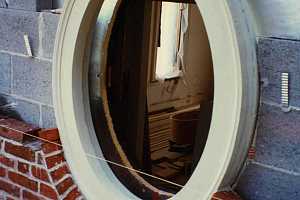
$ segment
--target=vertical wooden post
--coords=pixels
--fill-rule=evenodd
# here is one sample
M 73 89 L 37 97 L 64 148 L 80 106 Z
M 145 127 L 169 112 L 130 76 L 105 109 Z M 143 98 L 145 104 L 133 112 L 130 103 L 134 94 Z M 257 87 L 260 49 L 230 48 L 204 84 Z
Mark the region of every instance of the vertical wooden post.
M 151 19 L 151 14 L 152 4 L 151 0 L 126 0 L 121 6 L 111 40 L 109 55 L 109 66 L 111 73 L 110 81 L 111 85 L 109 89 L 110 102 L 114 126 L 120 141 L 128 157 L 133 162 L 134 167 L 142 168 L 144 164 L 144 145 L 145 127 L 146 123 L 145 119 L 147 92 L 147 86 L 149 47 L 149 43 Z

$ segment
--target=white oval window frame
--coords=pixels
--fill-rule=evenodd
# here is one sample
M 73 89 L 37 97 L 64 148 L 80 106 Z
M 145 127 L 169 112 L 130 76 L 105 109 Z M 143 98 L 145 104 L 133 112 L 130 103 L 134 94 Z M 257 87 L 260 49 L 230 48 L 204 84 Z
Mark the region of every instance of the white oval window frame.
M 213 56 L 215 83 L 215 95 L 211 129 L 203 155 L 193 175 L 184 188 L 171 199 L 210 199 L 213 193 L 221 187 L 233 184 L 240 171 L 246 157 L 248 149 L 254 130 L 256 118 L 258 95 L 258 80 L 256 54 L 256 44 L 255 35 L 247 15 L 247 2 L 236 0 L 195 0 L 199 7 L 205 23 Z M 100 197 L 107 199 L 138 199 L 119 182 L 106 162 L 86 155 L 102 156 L 102 152 L 97 140 L 93 125 L 89 106 L 87 82 L 88 76 L 87 62 L 84 58 L 87 50 L 87 45 L 91 38 L 88 37 L 97 17 L 103 1 L 99 0 L 84 1 L 80 0 L 65 0 L 64 13 L 60 22 L 55 49 L 53 67 L 53 86 L 54 104 L 58 127 L 60 131 L 66 157 L 72 172 L 77 183 L 87 199 L 96 200 Z

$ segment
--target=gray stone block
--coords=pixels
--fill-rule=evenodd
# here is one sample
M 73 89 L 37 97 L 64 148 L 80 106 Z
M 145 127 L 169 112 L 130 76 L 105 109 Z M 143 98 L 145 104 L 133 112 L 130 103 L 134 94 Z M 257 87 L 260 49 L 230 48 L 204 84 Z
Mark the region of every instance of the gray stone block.
M 257 150 L 256 161 L 269 165 L 295 172 L 300 173 L 300 122 L 300 111 L 292 111 L 287 113 L 282 111 L 281 108 L 265 104 L 261 104 L 260 111 L 258 121 L 257 138 L 256 145 Z
M 258 58 L 260 75 L 261 81 L 265 81 L 262 87 L 262 100 L 272 101 L 276 103 L 281 103 L 281 73 L 286 72 L 290 73 L 290 105 L 300 107 L 300 45 L 300 41 L 296 41 L 277 39 L 265 38 L 259 39 L 258 48 Z
M 46 58 L 52 58 L 54 47 L 56 34 L 58 26 L 59 19 L 60 15 L 48 13 L 41 13 L 40 23 L 41 33 L 41 46 L 40 50 L 41 52 L 39 54 Z
M 0 95 L 0 114 L 3 114 L 26 122 L 35 125 L 39 125 L 40 117 L 40 106 L 37 104 L 9 96 L 1 94 Z
M 257 165 L 252 164 L 248 166 L 246 170 L 243 174 L 239 182 L 237 187 L 237 191 L 243 199 L 250 200 L 281 200 L 294 199 L 292 200 L 300 199 L 300 192 L 299 188 L 300 182 L 300 176 L 295 176 L 277 171 L 267 168 L 262 167 Z
M 8 51 L 27 55 L 27 53 L 24 41 L 24 34 L 27 34 L 29 36 L 30 42 L 34 55 L 37 55 L 39 47 L 39 13 L 29 12 L 17 10 L 13 10 L 0 8 L 0 35 L 1 33 L 0 42 L 0 49 Z
M 51 78 L 52 74 L 51 70 L 52 68 L 50 62 L 37 59 L 26 58 L 26 57 L 13 56 L 12 58 L 13 78 L 14 76 L 13 83 L 13 88 L 12 93 L 20 96 L 35 100 L 44 104 L 52 105 L 52 83 Z
M 65 1 L 61 0 L 53 0 L 53 8 L 55 9 L 64 7 L 63 6 L 63 2 Z
M 11 91 L 11 59 L 10 55 L 6 54 L 0 53 L 0 92 L 5 93 L 10 93 Z
M 263 80 L 261 81 L 266 80 L 266 82 L 262 84 L 261 89 L 261 101 L 264 102 L 272 102 L 277 104 L 281 104 L 281 89 L 279 84 L 274 84 L 268 83 L 268 80 L 266 79 L 260 79 Z M 300 92 L 296 89 L 290 88 L 289 99 L 289 105 L 292 106 L 296 107 L 300 107 Z M 278 81 L 280 81 L 279 79 L 278 77 Z M 300 81 L 296 81 L 294 82 L 298 82 Z M 272 73 L 272 72 L 273 71 L 269 72 Z M 291 80 L 292 82 L 294 81 L 292 80 Z M 265 86 L 263 85 L 266 84 Z
M 0 0 L 0 8 L 7 8 L 7 4 L 6 0 Z
M 27 10 L 32 11 L 39 11 L 47 9 L 52 9 L 52 0 L 7 0 L 8 4 L 8 8 L 13 9 Z
M 260 67 L 271 69 L 275 71 L 300 72 L 299 64 L 300 62 L 300 41 L 294 40 L 281 39 L 269 38 L 260 38 L 258 42 L 258 60 Z
M 276 87 L 273 85 L 268 84 L 268 86 L 262 86 L 261 89 L 261 101 L 264 102 L 272 102 L 277 104 L 281 104 L 281 92 L 280 88 Z
M 39 57 L 51 59 L 53 54 L 53 47 L 55 42 L 55 36 L 60 15 L 57 15 L 49 13 L 41 13 L 18 10 L 15 10 L 0 8 L 0 35 L 1 33 L 0 42 L 0 49 L 3 50 L 26 55 L 28 54 L 25 45 L 24 38 L 24 34 L 27 34 L 29 37 L 31 47 L 34 57 Z
M 57 127 L 56 122 L 55 113 L 53 107 L 46 106 L 42 106 L 42 128 L 53 128 Z

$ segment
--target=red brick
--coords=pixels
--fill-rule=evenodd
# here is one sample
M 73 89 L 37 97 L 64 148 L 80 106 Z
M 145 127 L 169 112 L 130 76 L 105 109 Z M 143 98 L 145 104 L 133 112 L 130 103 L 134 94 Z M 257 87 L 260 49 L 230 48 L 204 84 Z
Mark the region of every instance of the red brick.
M 42 195 L 51 199 L 56 200 L 58 199 L 56 191 L 50 186 L 49 186 L 45 184 L 41 183 L 40 186 L 40 192 Z
M 29 171 L 29 164 L 24 163 L 19 161 L 18 164 L 18 171 L 22 173 L 27 174 Z
M 27 188 L 33 191 L 37 191 L 38 189 L 38 184 L 37 182 L 30 179 L 22 175 L 18 174 L 14 172 L 9 171 L 8 174 L 9 179 L 13 182 L 17 184 Z
M 13 196 L 18 197 L 20 197 L 20 188 L 16 186 L 1 180 L 0 181 L 0 190 L 2 190 Z
M 214 194 L 212 200 L 242 200 L 242 198 L 235 193 L 233 192 L 230 191 L 226 192 L 218 192 Z
M 160 200 L 161 199 L 159 193 L 158 192 L 154 192 L 153 191 L 151 200 Z
M 18 142 L 23 142 L 24 138 L 30 137 L 28 136 L 23 134 L 23 132 L 27 134 L 33 135 L 37 135 L 37 131 L 40 130 L 38 127 L 31 125 L 25 123 L 14 119 L 8 118 L 9 119 L 0 120 L 0 136 L 17 141 Z
M 70 187 L 74 185 L 74 183 L 71 177 L 69 177 L 63 181 L 56 186 L 57 190 L 60 195 L 64 194 Z
M 41 197 L 39 197 L 35 195 L 30 192 L 23 190 L 23 194 L 22 197 L 23 195 L 23 200 L 41 200 Z
M 248 159 L 253 160 L 254 160 L 256 155 L 256 151 L 255 147 L 251 147 L 248 152 Z
M 39 137 L 48 141 L 52 141 L 52 142 L 56 141 L 60 139 L 58 129 L 56 128 L 52 128 L 54 129 L 44 129 L 40 131 L 39 131 L 38 135 Z
M 6 169 L 1 167 L 0 168 L 0 177 L 5 177 L 6 175 Z
M 42 145 L 42 149 L 44 153 L 44 154 L 48 154 L 56 151 L 62 150 L 62 148 L 58 142 L 56 141 L 54 142 L 58 144 L 58 145 L 51 143 L 45 143 Z
M 1 163 L 6 166 L 12 168 L 14 168 L 14 160 L 13 160 L 2 155 L 0 155 L 0 163 Z
M 0 116 L 0 120 L 7 119 L 9 117 L 1 115 Z
M 27 160 L 31 162 L 35 162 L 35 152 L 31 149 L 28 147 L 21 146 L 12 144 L 8 142 L 5 142 L 5 151 L 8 153 L 21 158 Z
M 78 189 L 79 188 L 76 188 L 72 190 L 64 199 L 65 200 L 76 200 L 80 195 L 81 197 L 81 194 Z
M 19 132 L 13 131 L 5 127 L 1 126 L 0 127 L 0 136 L 13 140 L 19 142 L 23 142 L 23 134 Z
M 51 175 L 52 179 L 54 182 L 58 181 L 65 176 L 65 175 L 70 173 L 70 172 L 67 166 L 65 165 L 63 165 L 63 166 L 51 172 Z
M 41 180 L 46 182 L 50 182 L 49 179 L 48 172 L 44 169 L 34 166 L 31 167 L 31 172 L 34 177 Z
M 59 164 L 60 164 L 65 161 L 65 159 L 63 153 L 62 153 L 52 156 L 46 158 L 46 162 L 48 169 L 50 169 Z

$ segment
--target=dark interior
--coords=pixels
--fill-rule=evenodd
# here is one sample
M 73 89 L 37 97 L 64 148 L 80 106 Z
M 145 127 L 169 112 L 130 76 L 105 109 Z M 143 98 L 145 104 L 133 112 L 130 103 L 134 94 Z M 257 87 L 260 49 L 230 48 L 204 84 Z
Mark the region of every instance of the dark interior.
M 204 150 L 209 131 L 213 105 L 213 95 L 209 98 L 190 105 L 178 108 L 173 106 L 157 110 L 149 110 L 149 82 L 149 72 L 148 67 L 151 32 L 151 15 L 153 7 L 152 1 L 148 0 L 125 0 L 120 5 L 115 22 L 113 27 L 109 45 L 107 62 L 106 85 L 109 107 L 114 129 L 118 140 L 133 168 L 180 185 L 185 185 L 199 161 Z M 103 113 L 98 115 L 94 115 L 94 121 L 100 144 L 104 150 L 107 159 L 113 159 L 122 157 L 117 155 L 111 156 L 111 154 L 118 154 L 110 152 L 109 147 L 115 145 L 111 142 L 106 142 L 105 137 L 109 135 L 108 127 L 99 125 L 106 119 L 101 108 L 97 113 Z M 174 194 L 182 188 L 141 174 L 142 177 L 155 187 Z M 123 176 L 126 169 L 120 169 L 113 165 L 112 168 L 123 184 L 143 199 L 148 199 L 145 194 L 141 194 L 130 185 L 130 180 L 125 180 Z M 155 123 L 164 123 L 166 120 L 167 128 L 159 127 L 164 130 L 152 131 L 157 129 Z M 165 81 L 176 85 L 180 78 Z M 168 129 L 168 136 L 160 136 L 158 132 L 166 132 Z M 188 140 L 183 134 L 191 133 Z M 194 2 L 187 1 L 186 3 L 194 4 Z M 213 86 L 211 89 L 213 93 Z M 158 146 L 163 143 L 164 145 Z

